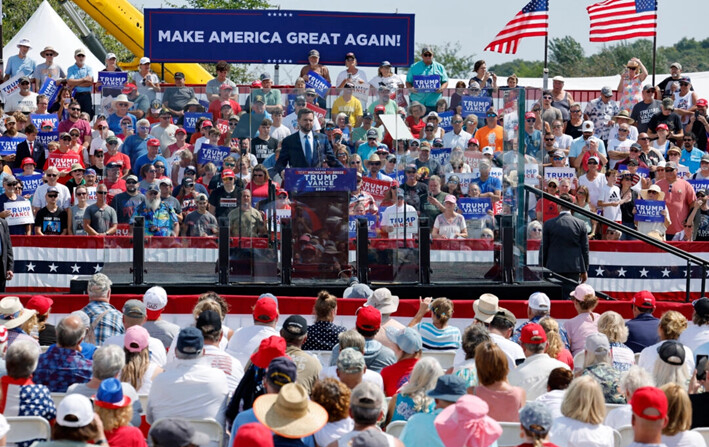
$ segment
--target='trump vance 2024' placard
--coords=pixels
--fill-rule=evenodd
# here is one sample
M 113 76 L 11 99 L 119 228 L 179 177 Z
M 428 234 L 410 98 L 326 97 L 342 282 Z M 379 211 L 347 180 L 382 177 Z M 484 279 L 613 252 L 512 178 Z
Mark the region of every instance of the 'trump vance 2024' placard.
M 354 52 L 360 65 L 378 66 L 383 60 L 389 60 L 393 66 L 408 66 L 413 63 L 414 47 L 414 14 L 388 14 L 282 10 L 213 10 L 191 9 L 145 9 L 145 54 L 154 62 L 202 62 L 213 63 L 219 60 L 225 60 L 232 63 L 305 64 L 310 50 L 315 49 L 319 51 L 321 64 L 343 65 L 347 52 Z

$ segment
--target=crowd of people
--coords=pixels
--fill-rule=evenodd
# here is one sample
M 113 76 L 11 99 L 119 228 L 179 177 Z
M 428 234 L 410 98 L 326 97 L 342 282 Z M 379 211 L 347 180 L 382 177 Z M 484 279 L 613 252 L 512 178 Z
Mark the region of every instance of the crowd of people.
M 272 75 L 263 72 L 249 87 L 239 88 L 229 78 L 230 65 L 223 60 L 216 63 L 216 76 L 198 93 L 186 83 L 183 73 L 175 73 L 175 86 L 161 85 L 146 56 L 115 96 L 103 96 L 99 112 L 92 106 L 93 70 L 84 64 L 85 49 L 75 50 L 75 64 L 65 70 L 53 61 L 58 51 L 48 46 L 41 53 L 45 63 L 38 64 L 26 55 L 32 44 L 26 38 L 18 44 L 19 52 L 8 59 L 6 79 L 20 75 L 18 90 L 6 99 L 0 129 L 5 137 L 20 138 L 16 153 L 3 156 L 0 217 L 13 217 L 5 203 L 31 200 L 34 220 L 12 218 L 11 234 L 113 234 L 139 216 L 146 217 L 145 234 L 163 236 L 215 236 L 220 219 L 228 219 L 232 236 L 263 236 L 273 227 L 269 221 L 287 216 L 297 200 L 282 188 L 284 167 L 345 167 L 357 170 L 357 183 L 350 195 L 349 216 L 373 216 L 372 236 L 398 238 L 416 233 L 420 217 L 427 217 L 435 238 L 495 239 L 498 223 L 493 216 L 516 212 L 519 180 L 555 195 L 567 194 L 582 208 L 662 240 L 709 240 L 709 206 L 705 182 L 709 177 L 707 100 L 700 97 L 678 63 L 670 64 L 671 75 L 656 86 L 647 83 L 648 71 L 640 60 L 632 57 L 623 68 L 618 88 L 602 87 L 599 97 L 583 103 L 565 88 L 564 76 L 553 76 L 551 89 L 542 91 L 538 101 L 519 102 L 518 77 L 510 75 L 503 86 L 482 60 L 475 63 L 474 76 L 453 86 L 431 48 L 422 48 L 421 57 L 402 77 L 384 60 L 371 80 L 357 65 L 357 55 L 348 52 L 336 77 L 320 62 L 318 50 L 312 50 L 293 87 L 275 89 Z M 559 214 L 555 203 L 532 198 L 526 211 L 529 239 L 540 239 L 539 225 Z M 590 238 L 630 240 L 630 235 L 603 226 L 583 215 Z M 660 220 L 639 219 L 635 203 L 640 200 L 665 203 Z M 31 91 L 50 77 L 62 88 L 56 101 Z M 309 73 L 316 73 L 333 85 L 326 95 L 308 86 Z M 438 77 L 437 89 L 417 89 L 418 76 Z M 114 53 L 107 55 L 105 72 L 120 72 Z M 49 120 L 35 122 L 31 116 L 57 113 L 58 126 Z M 473 215 L 462 203 L 473 199 L 483 204 Z M 210 157 L 215 147 L 227 148 L 220 159 Z M 192 128 L 186 117 L 203 112 Z M 58 132 L 53 140 L 45 138 L 47 132 Z M 470 103 L 485 105 L 471 112 Z
M 595 312 L 598 300 L 593 289 L 583 284 L 570 296 L 578 315 L 561 323 L 552 317 L 552 300 L 538 291 L 527 300 L 527 318 L 521 322 L 489 292 L 473 301 L 474 321 L 462 329 L 454 324 L 455 302 L 444 297 L 422 299 L 414 318 L 399 317 L 399 298 L 385 288 L 352 287 L 339 299 L 323 290 L 315 299 L 312 316 L 293 314 L 282 320 L 277 296 L 265 292 L 254 303 L 250 323 L 232 329 L 225 324 L 230 314 L 228 303 L 214 291 L 201 294 L 193 307 L 191 322 L 182 328 L 163 317 L 171 299 L 159 285 L 148 289 L 141 300 L 129 299 L 120 310 L 111 304 L 111 280 L 99 272 L 87 284 L 89 304 L 51 324 L 53 299 L 37 295 L 25 303 L 9 295 L 0 300 L 1 390 L 0 440 L 10 431 L 5 416 L 38 416 L 53 423 L 51 440 L 38 442 L 38 446 L 61 446 L 67 441 L 124 446 L 146 446 L 146 434 L 154 446 L 210 445 L 210 437 L 192 428 L 190 420 L 216 420 L 229 447 L 298 446 L 332 446 L 493 447 L 504 431 L 500 423 L 520 423 L 518 445 L 558 447 L 614 446 L 614 430 L 633 427 L 635 446 L 654 445 L 699 447 L 707 444 L 692 428 L 709 427 L 709 418 L 702 410 L 708 399 L 709 297 L 694 301 L 691 321 L 674 309 L 657 316 L 655 297 L 648 291 L 637 292 L 632 300 L 633 319 L 626 321 L 615 311 Z M 356 313 L 353 328 L 336 325 L 339 300 L 366 299 Z M 455 352 L 455 360 L 444 368 L 433 353 Z M 404 423 L 403 431 L 394 437 L 387 428 Z M 57 406 L 52 393 L 66 393 Z

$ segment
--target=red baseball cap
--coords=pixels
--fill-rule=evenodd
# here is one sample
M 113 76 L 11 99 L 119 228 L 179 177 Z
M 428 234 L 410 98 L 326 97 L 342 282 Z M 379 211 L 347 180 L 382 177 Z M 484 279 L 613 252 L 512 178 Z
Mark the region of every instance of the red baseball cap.
M 385 106 L 383 105 L 377 105 L 374 109 L 375 112 L 385 112 L 386 110 Z
M 526 112 L 525 115 L 525 119 L 536 118 L 536 116 L 534 112 Z
M 151 146 L 155 147 L 160 146 L 160 140 L 156 138 L 152 138 L 148 140 L 147 145 L 147 146 Z
M 235 178 L 235 174 L 233 170 L 229 169 L 224 169 L 222 173 L 222 178 L 228 177 Z
M 251 85 L 252 88 L 261 88 L 262 86 L 262 82 L 260 80 L 256 80 L 252 82 Z
M 468 144 L 473 143 L 479 146 L 479 142 L 476 137 L 475 139 L 474 137 L 470 139 L 469 138 Z
M 134 91 L 137 90 L 137 86 L 136 85 L 131 83 L 126 83 L 122 89 L 122 93 L 125 94 L 129 94 Z
M 35 295 L 28 301 L 25 307 L 29 309 L 32 309 L 37 311 L 39 315 L 43 315 L 47 313 L 50 309 L 53 304 L 53 300 L 51 298 L 41 295 Z
M 356 327 L 363 330 L 368 331 L 374 331 L 379 329 L 381 325 L 381 312 L 377 309 L 372 306 L 363 306 L 358 309 L 356 313 Z
M 258 300 L 255 305 L 252 312 L 254 320 L 256 320 L 260 322 L 267 323 L 274 321 L 278 316 L 278 310 L 276 302 L 272 299 L 267 297 L 265 297 Z
M 654 309 L 656 304 L 655 298 L 651 292 L 646 290 L 642 290 L 633 296 L 632 302 L 636 307 L 646 309 Z
M 31 164 L 36 166 L 36 163 L 34 159 L 30 157 L 26 157 L 22 160 L 21 167 L 23 167 L 27 164 Z
M 205 120 L 202 124 L 201 127 L 213 127 L 213 123 L 209 120 Z
M 284 338 L 276 335 L 273 335 L 261 341 L 260 345 L 256 352 L 251 355 L 250 360 L 255 366 L 266 369 L 270 363 L 274 358 L 286 356 L 285 349 L 286 351 L 286 342 Z
M 701 106 L 705 106 L 705 107 L 709 105 L 709 103 L 706 99 L 702 98 L 697 100 L 696 105 Z
M 233 446 L 249 446 L 274 447 L 272 432 L 265 426 L 260 423 L 253 422 L 240 426 L 235 436 Z
M 536 323 L 529 323 L 522 327 L 520 339 L 522 343 L 531 344 L 541 344 L 547 341 L 547 337 L 545 332 L 542 326 Z
M 666 124 L 662 123 L 656 126 L 656 129 L 660 129 L 669 130 L 668 126 Z
M 663 391 L 655 387 L 641 387 L 635 391 L 630 402 L 633 413 L 640 418 L 653 421 L 663 419 L 667 417 L 668 407 L 667 397 Z

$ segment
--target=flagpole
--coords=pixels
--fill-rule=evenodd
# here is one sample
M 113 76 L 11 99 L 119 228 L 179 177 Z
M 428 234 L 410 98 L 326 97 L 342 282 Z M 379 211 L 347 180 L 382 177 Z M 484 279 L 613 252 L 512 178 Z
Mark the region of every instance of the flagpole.
M 655 32 L 653 36 L 653 42 L 652 63 L 652 85 L 656 85 L 655 81 L 656 67 L 656 59 L 657 29 L 655 29 Z
M 544 47 L 544 57 L 543 80 L 543 90 L 548 90 L 548 77 L 549 73 L 548 66 L 548 30 L 545 34 Z M 653 84 L 654 86 L 654 79 Z

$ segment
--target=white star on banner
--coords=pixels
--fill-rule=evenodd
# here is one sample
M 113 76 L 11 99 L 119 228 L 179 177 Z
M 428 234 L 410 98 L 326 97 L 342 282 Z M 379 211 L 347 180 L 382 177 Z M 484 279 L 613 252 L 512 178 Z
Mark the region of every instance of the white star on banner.
M 643 266 L 643 269 L 639 271 L 641 277 L 647 277 L 647 276 L 649 272 L 650 271 L 646 270 Z
M 49 265 L 50 272 L 57 272 L 57 270 L 58 266 L 53 263 Z
M 30 262 L 31 263 L 28 263 L 26 267 L 28 272 L 34 272 L 35 270 L 36 265 Z
M 98 264 L 96 264 L 95 268 L 94 266 L 95 272 L 96 273 L 97 273 L 101 271 L 101 266 Z
M 625 277 L 625 275 L 627 271 L 621 267 L 618 271 L 618 275 L 619 277 L 621 276 Z
M 665 268 L 662 272 L 663 277 L 669 277 L 670 271 L 669 269 Z
M 599 266 L 596 270 L 596 276 L 603 276 L 604 270 L 603 268 Z
M 80 269 L 80 268 L 77 264 L 74 264 L 72 267 L 71 265 L 72 273 L 79 273 Z

